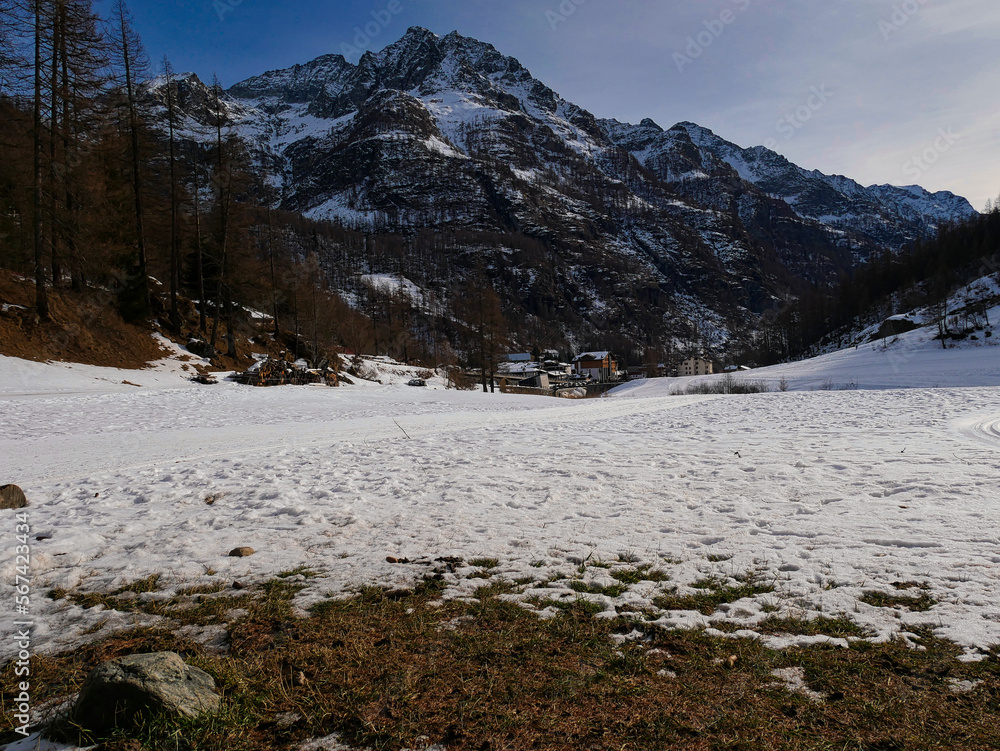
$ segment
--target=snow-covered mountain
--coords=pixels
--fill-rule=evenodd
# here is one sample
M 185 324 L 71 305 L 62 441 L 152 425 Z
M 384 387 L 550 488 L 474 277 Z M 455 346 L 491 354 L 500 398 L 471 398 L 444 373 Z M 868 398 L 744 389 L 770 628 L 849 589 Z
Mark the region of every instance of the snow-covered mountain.
M 400 40 L 377 53 L 366 52 L 356 66 L 335 54 L 242 81 L 226 91 L 226 115 L 235 131 L 254 146 L 280 190 L 280 206 L 315 218 L 336 220 L 368 230 L 405 233 L 425 227 L 529 239 L 546 247 L 546 259 L 510 251 L 491 267 L 529 314 L 538 314 L 538 299 L 582 331 L 643 329 L 645 335 L 678 319 L 724 338 L 808 283 L 821 282 L 875 253 L 933 233 L 940 223 L 975 214 L 967 201 L 947 193 L 930 194 L 921 188 L 863 187 L 846 178 L 805 171 L 763 147 L 743 149 L 692 123 L 681 123 L 666 131 L 649 119 L 635 126 L 601 119 L 560 97 L 516 60 L 479 41 L 452 32 L 444 37 L 413 27 Z M 209 137 L 214 119 L 206 87 L 191 75 L 183 77 L 185 126 L 192 138 Z
M 844 231 L 882 247 L 897 248 L 908 242 L 928 236 L 943 224 L 967 218 L 976 213 L 967 200 L 945 191 L 932 193 L 919 186 L 898 187 L 889 185 L 863 186 L 847 177 L 806 170 L 766 147 L 742 148 L 693 123 L 683 121 L 666 131 L 648 118 L 638 125 L 623 124 L 613 120 L 601 121 L 613 142 L 629 150 L 648 170 L 686 196 L 722 208 L 746 196 L 747 183 L 786 203 L 800 217 L 827 225 L 833 232 Z

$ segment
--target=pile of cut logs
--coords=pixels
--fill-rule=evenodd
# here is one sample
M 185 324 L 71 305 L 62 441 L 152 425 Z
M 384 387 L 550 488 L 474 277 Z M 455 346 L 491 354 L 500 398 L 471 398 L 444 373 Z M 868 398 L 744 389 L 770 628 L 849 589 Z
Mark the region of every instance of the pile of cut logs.
M 302 385 L 319 383 L 334 386 L 338 386 L 338 376 L 336 372 L 328 368 L 318 369 L 307 369 L 301 368 L 280 358 L 269 358 L 260 363 L 258 367 L 232 376 L 233 380 L 243 384 L 260 387 L 284 385 Z

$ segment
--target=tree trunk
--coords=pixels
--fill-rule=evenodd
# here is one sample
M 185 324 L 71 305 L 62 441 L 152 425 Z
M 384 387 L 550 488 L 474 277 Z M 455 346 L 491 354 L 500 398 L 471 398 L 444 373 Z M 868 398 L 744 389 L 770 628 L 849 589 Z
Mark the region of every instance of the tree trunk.
M 200 208 L 200 183 L 199 179 L 198 150 L 197 144 L 192 144 L 194 180 L 194 196 L 196 272 L 199 302 L 199 328 L 202 334 L 207 334 L 207 328 L 205 291 Z
M 49 237 L 51 277 L 53 289 L 57 288 L 61 282 L 62 272 L 59 255 L 59 247 L 60 223 L 58 219 L 57 186 L 58 181 L 57 146 L 59 123 L 59 62 L 60 36 L 65 34 L 65 30 L 60 28 L 64 21 L 63 14 L 58 10 L 53 13 L 49 86 L 50 92 L 49 112 L 50 116 L 49 127 Z M 60 0 L 57 5 L 62 6 L 64 1 Z
M 42 0 L 34 0 L 34 83 L 33 116 L 33 227 L 35 274 L 35 304 L 37 315 L 41 321 L 49 321 L 49 309 L 45 284 L 42 215 L 43 194 L 42 177 L 42 118 L 41 114 L 42 102 L 41 86 L 42 82 Z
M 78 208 L 74 186 L 75 175 L 74 171 L 77 165 L 79 136 L 78 121 L 78 111 L 75 106 L 78 92 L 69 75 L 69 61 L 67 37 L 67 11 L 65 1 L 61 6 L 64 32 L 61 39 L 60 51 L 62 74 L 63 108 L 63 150 L 66 167 L 64 177 L 66 226 L 65 231 L 65 239 L 69 260 L 72 290 L 79 293 L 85 290 L 86 280 L 77 240 L 77 235 L 79 231 Z
M 174 90 L 173 74 L 166 60 L 164 66 L 167 79 L 167 98 L 169 145 L 170 216 L 170 326 L 174 334 L 179 336 L 181 332 L 181 320 L 178 304 L 178 292 L 180 272 L 178 217 L 178 189 L 176 175 Z
M 273 231 L 272 213 L 269 205 L 267 212 L 268 243 L 270 274 L 272 293 L 273 332 L 276 339 L 280 336 L 280 331 L 278 313 L 277 288 L 276 283 L 276 273 L 274 260 Z
M 131 151 L 131 162 L 134 199 L 136 241 L 138 255 L 137 280 L 139 287 L 139 302 L 145 316 L 150 313 L 150 297 L 146 250 L 144 236 L 142 188 L 141 184 L 139 140 L 138 107 L 134 86 L 132 66 L 132 51 L 130 47 L 128 29 L 124 11 L 119 16 L 128 110 Z

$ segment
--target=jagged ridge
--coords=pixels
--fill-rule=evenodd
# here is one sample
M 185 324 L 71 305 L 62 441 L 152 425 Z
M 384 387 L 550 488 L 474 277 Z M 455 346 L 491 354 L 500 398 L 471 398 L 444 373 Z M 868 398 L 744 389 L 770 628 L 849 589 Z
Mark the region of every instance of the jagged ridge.
M 694 124 L 682 122 L 666 131 L 648 118 L 637 125 L 601 119 L 558 96 L 517 61 L 485 43 L 452 32 L 442 38 L 423 28 L 411 28 L 399 41 L 352 64 L 339 55 L 325 55 L 307 63 L 254 77 L 230 87 L 226 95 L 238 132 L 270 158 L 281 178 L 281 206 L 315 217 L 335 219 L 371 229 L 449 228 L 528 235 L 549 244 L 567 279 L 560 294 L 592 329 L 625 326 L 641 307 L 643 321 L 658 315 L 668 330 L 673 319 L 699 325 L 724 339 L 806 283 L 820 283 L 875 253 L 933 233 L 940 223 L 975 214 L 968 202 L 949 193 L 931 194 L 921 188 L 863 187 L 850 179 L 803 170 L 765 147 L 743 149 Z M 202 107 L 189 108 L 192 138 L 207 119 Z M 539 289 L 517 290 L 526 306 Z

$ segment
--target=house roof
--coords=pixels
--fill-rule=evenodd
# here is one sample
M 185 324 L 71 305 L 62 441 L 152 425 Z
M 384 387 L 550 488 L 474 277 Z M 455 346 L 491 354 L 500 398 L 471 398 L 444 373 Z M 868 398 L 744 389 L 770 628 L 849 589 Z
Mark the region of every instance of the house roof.
M 540 369 L 538 363 L 530 362 L 515 362 L 499 363 L 498 370 L 501 374 L 508 375 L 515 375 L 520 376 L 537 373 Z
M 585 360 L 602 360 L 613 355 L 607 351 L 597 351 L 595 352 L 589 352 L 578 355 L 575 359 L 574 362 Z

